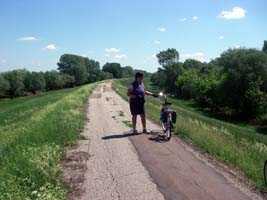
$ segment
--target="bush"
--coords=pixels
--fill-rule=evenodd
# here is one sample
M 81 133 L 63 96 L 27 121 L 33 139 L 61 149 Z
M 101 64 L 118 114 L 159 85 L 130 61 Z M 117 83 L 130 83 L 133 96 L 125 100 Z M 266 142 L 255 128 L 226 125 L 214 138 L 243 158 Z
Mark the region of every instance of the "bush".
M 0 97 L 4 97 L 8 96 L 8 92 L 10 88 L 10 84 L 9 84 L 8 80 L 6 80 L 4 76 L 0 74 Z
M 24 83 L 25 77 L 27 73 L 27 71 L 25 70 L 12 70 L 14 71 L 10 71 L 3 74 L 6 80 L 7 79 L 9 81 L 10 87 L 8 93 L 12 98 L 15 97 L 21 96 L 25 95 L 25 87 Z
M 26 91 L 34 93 L 34 94 L 39 91 L 44 91 L 46 87 L 46 83 L 44 75 L 42 72 L 27 72 L 27 73 L 25 77 L 24 83 Z

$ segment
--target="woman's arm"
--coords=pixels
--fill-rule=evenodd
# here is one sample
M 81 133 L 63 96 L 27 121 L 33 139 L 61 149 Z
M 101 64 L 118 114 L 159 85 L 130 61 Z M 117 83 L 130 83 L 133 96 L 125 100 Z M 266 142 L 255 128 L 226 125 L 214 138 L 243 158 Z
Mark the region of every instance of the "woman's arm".
M 152 96 L 154 94 L 152 92 L 146 91 L 145 90 L 145 95 L 149 95 Z
M 131 98 L 135 98 L 136 97 L 133 93 L 133 88 L 131 87 L 129 87 L 127 92 L 127 96 Z

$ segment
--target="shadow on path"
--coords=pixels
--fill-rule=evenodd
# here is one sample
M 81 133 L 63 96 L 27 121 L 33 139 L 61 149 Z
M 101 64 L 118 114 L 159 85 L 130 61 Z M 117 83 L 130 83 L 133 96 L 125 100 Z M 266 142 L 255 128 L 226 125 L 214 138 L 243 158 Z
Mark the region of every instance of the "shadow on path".
M 129 137 L 140 135 L 142 134 L 140 133 L 133 133 L 129 132 L 125 132 L 122 134 L 115 134 L 109 135 L 102 137 L 103 140 L 116 139 L 124 138 Z

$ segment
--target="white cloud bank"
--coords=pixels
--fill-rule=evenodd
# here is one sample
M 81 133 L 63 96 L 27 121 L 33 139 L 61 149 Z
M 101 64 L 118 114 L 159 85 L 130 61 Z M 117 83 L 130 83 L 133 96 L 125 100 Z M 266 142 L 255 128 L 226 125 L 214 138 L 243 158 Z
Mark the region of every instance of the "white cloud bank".
M 195 52 L 197 53 L 188 54 L 190 53 L 186 54 L 181 54 L 180 57 L 182 61 L 185 61 L 187 59 L 192 59 L 197 60 L 201 62 L 206 62 L 207 60 L 207 59 L 204 53 L 202 52 Z
M 224 38 L 225 37 L 221 35 L 220 37 L 219 35 L 219 40 L 223 40 Z
M 221 12 L 218 16 L 218 17 L 223 19 L 230 20 L 234 19 L 235 20 L 244 18 L 246 15 L 246 10 L 240 7 L 236 6 L 237 7 L 233 7 L 232 10 L 224 11 Z
M 57 50 L 57 46 L 54 44 L 48 44 L 44 49 L 44 50 L 51 51 Z
M 107 53 L 119 53 L 120 51 L 120 49 L 114 48 L 106 48 L 105 51 Z
M 199 18 L 197 16 L 193 16 L 192 19 L 194 21 L 198 20 Z
M 152 42 L 156 45 L 159 45 L 161 42 L 159 40 L 155 40 Z
M 182 18 L 178 20 L 181 22 L 184 22 L 188 19 L 186 18 Z
M 37 41 L 38 39 L 36 37 L 32 36 L 26 36 L 28 37 L 23 37 L 16 39 L 19 41 Z
M 166 32 L 167 29 L 164 27 L 158 27 L 158 29 L 157 30 L 161 32 Z
M 120 60 L 127 59 L 127 56 L 124 54 L 120 53 L 120 49 L 114 48 L 105 48 L 105 52 L 106 52 L 105 56 L 108 58 L 114 59 L 116 60 Z

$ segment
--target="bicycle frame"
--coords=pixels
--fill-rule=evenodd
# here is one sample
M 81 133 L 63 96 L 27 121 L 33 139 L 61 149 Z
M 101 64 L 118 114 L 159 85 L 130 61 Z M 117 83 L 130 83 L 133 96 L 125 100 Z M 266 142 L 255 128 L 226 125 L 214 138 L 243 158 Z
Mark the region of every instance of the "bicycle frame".
M 172 115 L 173 111 L 170 106 L 172 104 L 167 102 L 167 96 L 162 93 L 160 93 L 159 96 L 164 98 L 163 99 L 161 113 L 161 123 L 164 135 L 167 140 L 170 140 L 171 136 L 172 128 L 173 127 L 172 122 Z

